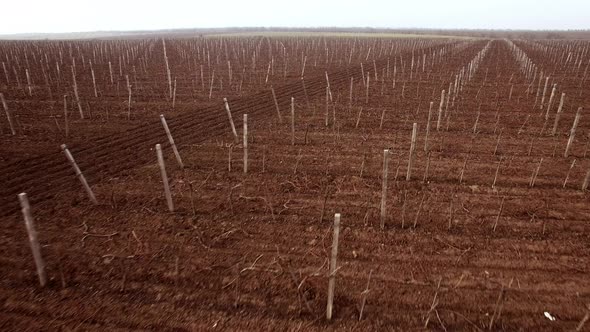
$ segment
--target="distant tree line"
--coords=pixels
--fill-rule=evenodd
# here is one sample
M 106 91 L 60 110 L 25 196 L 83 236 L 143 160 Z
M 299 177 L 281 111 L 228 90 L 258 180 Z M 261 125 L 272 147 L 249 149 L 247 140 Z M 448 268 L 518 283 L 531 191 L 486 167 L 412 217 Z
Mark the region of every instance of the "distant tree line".
M 339 27 L 320 27 L 298 28 L 274 27 L 261 27 L 233 28 L 194 29 L 188 29 L 200 34 L 234 33 L 245 32 L 332 32 L 363 33 L 395 33 L 412 34 L 435 35 L 446 35 L 470 37 L 493 38 L 524 39 L 590 39 L 590 30 L 499 30 L 477 29 L 431 29 L 409 28 L 392 29 L 386 28 L 356 27 L 345 28 Z

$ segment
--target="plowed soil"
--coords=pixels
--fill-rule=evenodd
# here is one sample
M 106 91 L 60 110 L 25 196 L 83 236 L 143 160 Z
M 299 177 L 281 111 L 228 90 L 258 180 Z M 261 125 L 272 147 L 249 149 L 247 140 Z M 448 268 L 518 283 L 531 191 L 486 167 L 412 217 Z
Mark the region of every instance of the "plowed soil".
M 145 110 L 126 120 L 126 104 L 118 105 L 118 118 L 79 122 L 69 146 L 100 202 L 92 205 L 56 143 L 63 135 L 32 126 L 23 134 L 9 136 L 4 125 L 5 157 L 0 169 L 0 248 L 0 330 L 303 330 L 512 330 L 535 331 L 576 330 L 590 310 L 590 211 L 587 192 L 580 190 L 590 164 L 587 155 L 589 117 L 582 117 L 569 157 L 562 156 L 576 109 L 589 103 L 587 92 L 567 104 L 554 137 L 541 129 L 553 125 L 554 106 L 548 126 L 517 60 L 505 40 L 420 44 L 400 49 L 393 55 L 374 56 L 375 61 L 349 61 L 338 41 L 330 47 L 343 60 L 305 73 L 305 91 L 297 70 L 272 81 L 283 122 L 279 121 L 269 85 L 258 80 L 242 93 L 227 94 L 240 141 L 243 114 L 249 114 L 249 171 L 243 174 L 243 145 L 234 141 L 220 95 L 210 101 L 206 90 L 165 114 L 186 168 L 179 169 L 157 115 L 171 103 L 164 102 L 168 88 L 163 68 L 152 101 L 141 99 Z M 29 193 L 49 280 L 46 288 L 40 288 L 16 194 Z M 342 213 L 333 320 L 325 320 L 333 214 Z M 477 54 L 483 54 L 473 74 L 441 114 L 441 126 L 436 130 L 440 95 Z M 154 145 L 162 143 L 176 210 L 168 213 Z M 383 149 L 390 149 L 387 216 L 384 229 L 380 227 Z M 28 108 L 15 102 L 40 104 L 47 96 L 23 97 L 9 99 L 22 118 L 39 116 L 37 106 Z M 174 68 L 181 70 L 190 42 L 167 43 Z M 410 180 L 406 180 L 413 122 L 418 124 L 418 137 Z M 434 103 L 427 149 L 425 138 L 430 100 Z M 540 65 L 541 55 L 518 43 Z M 409 64 L 423 54 L 429 55 L 423 66 Z M 332 101 L 326 102 L 326 74 L 329 78 Z M 109 108 L 108 103 L 97 103 L 96 114 Z M 84 82 L 85 94 L 92 95 L 92 82 Z M 295 143 L 291 143 L 291 121 L 295 123 Z M 290 109 L 291 97 L 295 97 L 294 120 Z M 325 55 L 321 48 L 308 60 Z M 153 50 L 162 45 L 136 47 Z M 533 187 L 530 176 L 538 168 Z M 257 70 L 262 78 L 268 67 Z

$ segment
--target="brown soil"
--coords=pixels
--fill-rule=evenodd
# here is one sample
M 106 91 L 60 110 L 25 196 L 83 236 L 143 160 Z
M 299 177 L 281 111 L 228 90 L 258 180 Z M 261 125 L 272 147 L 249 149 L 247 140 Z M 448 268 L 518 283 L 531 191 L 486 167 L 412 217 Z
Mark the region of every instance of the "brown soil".
M 75 119 L 70 147 L 101 203 L 93 207 L 58 147 L 64 141 L 53 120 L 38 114 L 48 95 L 10 97 L 10 102 L 24 124 L 15 138 L 6 134 L 0 176 L 0 248 L 0 330 L 80 329 L 227 330 L 574 330 L 589 310 L 590 212 L 587 193 L 579 190 L 590 164 L 585 154 L 590 118 L 582 118 L 570 157 L 562 156 L 576 108 L 589 102 L 584 94 L 566 107 L 556 136 L 538 135 L 545 121 L 527 88 L 529 84 L 505 41 L 493 41 L 473 77 L 444 115 L 440 131 L 435 130 L 440 93 L 488 42 L 362 44 L 349 65 L 346 47 L 337 40 L 328 43 L 336 58 L 305 73 L 305 92 L 299 78 L 302 48 L 290 57 L 289 75 L 272 79 L 284 123 L 279 123 L 266 75 L 269 55 L 258 63 L 258 77 L 241 95 L 221 92 L 209 101 L 208 91 L 192 90 L 194 71 L 182 76 L 179 105 L 171 112 L 165 73 L 162 54 L 150 55 L 151 88 L 146 77 L 134 108 L 146 108 L 126 119 L 126 91 L 117 96 L 108 85 L 90 120 Z M 50 283 L 40 289 L 16 195 L 24 190 L 30 195 Z M 333 213 L 342 213 L 333 321 L 325 318 Z M 239 136 L 244 112 L 249 115 L 249 174 L 242 173 L 242 144 L 234 145 L 221 97 L 228 96 Z M 203 41 L 166 41 L 173 72 L 195 67 L 186 53 Z M 153 145 L 163 143 L 176 212 L 168 213 Z M 387 221 L 383 231 L 379 226 L 383 151 L 391 148 Z M 179 170 L 157 115 L 164 112 L 187 168 Z M 419 133 L 411 181 L 405 181 L 412 124 L 418 123 Z M 308 63 L 327 61 L 322 41 L 306 39 Z M 118 50 L 135 49 L 161 52 L 161 43 L 139 41 L 118 45 Z M 429 154 L 423 152 L 429 101 L 434 101 Z M 542 55 L 527 44 L 517 44 L 547 70 L 559 66 L 541 61 Z M 420 66 L 410 75 L 412 46 L 416 55 L 428 54 L 424 72 Z M 290 97 L 295 97 L 296 143 L 291 146 Z M 328 111 L 328 127 L 325 106 L 326 70 L 330 80 L 333 102 Z M 268 47 L 265 38 L 242 44 L 252 49 Z M 544 158 L 534 187 L 529 186 L 531 173 Z M 87 98 L 93 95 L 91 80 L 80 83 Z M 563 182 L 574 157 L 577 161 L 564 188 Z M 391 45 L 400 47 L 391 57 L 383 53 Z M 102 82 L 108 80 L 108 66 L 99 70 Z M 430 62 L 433 51 L 447 50 L 434 62 Z M 370 75 L 369 100 L 362 79 Z M 575 83 L 564 82 L 563 92 L 573 91 Z M 64 106 L 52 98 L 55 114 Z M 232 170 L 228 172 L 228 152 L 232 148 Z M 364 59 L 371 46 L 375 62 Z M 349 101 L 351 76 L 354 84 L 352 105 Z M 472 129 L 480 108 L 477 135 Z M 225 60 L 223 46 L 213 52 Z M 20 90 L 6 85 L 0 91 L 10 92 Z M 366 300 L 361 321 L 359 315 L 364 295 Z M 287 47 L 296 47 L 295 41 L 283 40 Z M 458 178 L 467 159 L 461 184 Z M 104 112 L 113 110 L 108 121 Z

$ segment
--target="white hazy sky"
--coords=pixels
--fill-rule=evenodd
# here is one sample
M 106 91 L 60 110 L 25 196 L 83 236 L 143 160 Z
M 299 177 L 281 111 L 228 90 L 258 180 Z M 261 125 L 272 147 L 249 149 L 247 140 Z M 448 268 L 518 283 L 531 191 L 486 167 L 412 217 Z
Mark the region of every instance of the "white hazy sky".
M 101 31 L 110 30 L 147 30 L 181 28 L 222 27 L 258 27 L 262 26 L 301 27 L 391 27 L 505 29 L 590 29 L 590 0 L 405 0 L 401 1 L 373 0 L 350 1 L 344 0 L 292 0 L 288 1 L 258 0 L 229 1 L 225 0 L 167 0 L 163 1 L 139 0 L 12 0 L 3 1 L 0 20 L 0 34 L 23 33 L 33 32 L 40 33 Z

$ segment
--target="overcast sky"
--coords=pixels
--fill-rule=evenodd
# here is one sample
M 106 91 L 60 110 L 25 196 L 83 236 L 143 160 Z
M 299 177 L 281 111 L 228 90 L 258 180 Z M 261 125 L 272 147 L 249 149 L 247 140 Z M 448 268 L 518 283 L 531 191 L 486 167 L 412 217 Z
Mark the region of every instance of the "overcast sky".
M 11 0 L 3 1 L 0 20 L 0 34 L 35 32 L 42 33 L 118 30 L 140 30 L 213 27 L 318 27 L 322 26 L 337 27 L 383 27 L 398 28 L 407 27 L 430 28 L 533 29 L 590 29 L 590 0 L 402 0 L 362 0 L 358 1 L 334 0 L 293 0 L 289 1 L 259 0 L 228 1 L 224 0 L 167 0 L 163 1 L 137 0 Z

